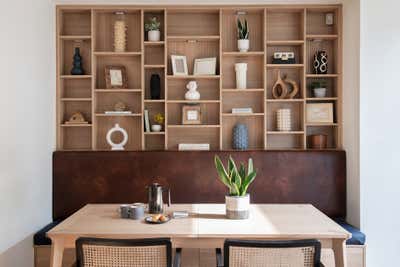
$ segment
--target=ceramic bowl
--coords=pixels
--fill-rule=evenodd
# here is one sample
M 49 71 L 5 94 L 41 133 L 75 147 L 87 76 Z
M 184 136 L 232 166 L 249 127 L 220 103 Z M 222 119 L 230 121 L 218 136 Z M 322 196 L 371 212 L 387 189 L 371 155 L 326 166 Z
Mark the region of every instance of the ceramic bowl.
M 151 130 L 154 132 L 160 132 L 162 128 L 161 125 L 156 124 L 152 124 L 154 125 L 151 125 Z
M 315 88 L 313 89 L 314 95 L 315 97 L 320 98 L 326 97 L 326 90 L 327 92 L 326 88 Z

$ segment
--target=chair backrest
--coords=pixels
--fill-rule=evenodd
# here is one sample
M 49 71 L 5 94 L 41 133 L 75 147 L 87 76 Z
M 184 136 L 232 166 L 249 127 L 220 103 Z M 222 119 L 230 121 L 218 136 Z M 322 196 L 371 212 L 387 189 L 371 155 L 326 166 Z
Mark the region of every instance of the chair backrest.
M 321 243 L 316 240 L 304 240 L 282 241 L 250 240 L 234 240 L 226 239 L 224 246 L 224 267 L 274 267 L 279 266 L 302 267 L 319 267 L 320 263 Z
M 80 238 L 76 240 L 77 267 L 103 267 L 103 266 L 118 267 L 172 267 L 172 261 L 171 242 L 169 238 L 129 239 L 113 239 L 91 238 Z

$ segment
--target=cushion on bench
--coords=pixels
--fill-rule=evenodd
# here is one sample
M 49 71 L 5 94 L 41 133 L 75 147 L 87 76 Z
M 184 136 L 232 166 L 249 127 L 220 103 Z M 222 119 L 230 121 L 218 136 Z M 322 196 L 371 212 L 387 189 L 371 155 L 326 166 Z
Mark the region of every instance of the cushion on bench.
M 357 228 L 349 224 L 344 220 L 342 219 L 335 219 L 336 222 L 345 229 L 352 234 L 352 237 L 346 241 L 346 244 L 349 245 L 364 245 L 365 243 L 366 237 L 364 233 L 363 233 Z
M 59 224 L 62 220 L 57 220 L 55 221 L 50 223 L 34 234 L 34 245 L 51 245 L 51 241 L 46 235 L 46 233 Z

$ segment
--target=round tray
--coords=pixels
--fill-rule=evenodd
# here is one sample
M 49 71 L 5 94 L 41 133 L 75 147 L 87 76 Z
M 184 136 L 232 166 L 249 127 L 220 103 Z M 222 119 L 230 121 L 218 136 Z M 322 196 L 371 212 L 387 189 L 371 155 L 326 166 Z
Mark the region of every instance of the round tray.
M 171 217 L 167 215 L 164 216 L 168 219 L 165 221 L 158 221 L 156 222 L 152 221 L 152 216 L 145 217 L 145 222 L 151 224 L 161 224 L 166 223 L 171 220 Z

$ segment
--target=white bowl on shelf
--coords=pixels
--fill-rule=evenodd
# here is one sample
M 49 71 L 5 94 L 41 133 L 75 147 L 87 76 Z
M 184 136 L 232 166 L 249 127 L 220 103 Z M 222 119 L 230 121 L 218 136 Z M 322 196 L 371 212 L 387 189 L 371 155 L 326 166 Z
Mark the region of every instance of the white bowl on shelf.
M 162 126 L 158 124 L 155 124 L 151 125 L 151 128 L 152 132 L 160 132 L 162 128 Z
M 318 98 L 322 98 L 326 97 L 326 93 L 327 89 L 325 88 L 315 88 L 313 89 L 314 97 Z

